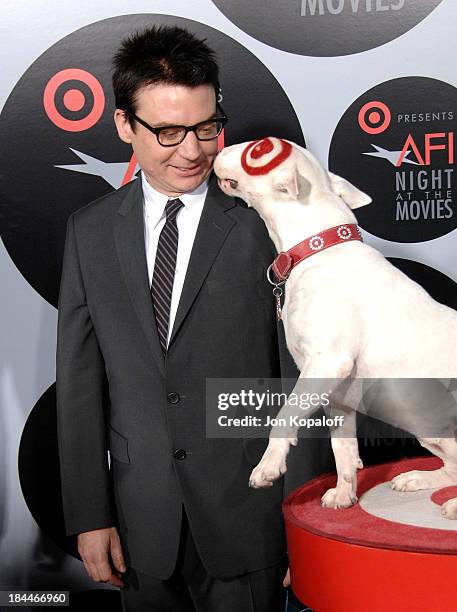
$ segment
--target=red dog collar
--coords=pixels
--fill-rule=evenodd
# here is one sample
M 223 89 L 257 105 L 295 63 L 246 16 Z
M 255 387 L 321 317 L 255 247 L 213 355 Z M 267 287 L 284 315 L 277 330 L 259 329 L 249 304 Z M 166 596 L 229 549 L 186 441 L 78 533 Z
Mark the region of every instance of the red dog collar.
M 267 275 L 270 282 L 275 285 L 285 282 L 288 278 L 293 268 L 299 263 L 305 259 L 334 245 L 355 240 L 362 241 L 362 237 L 359 229 L 356 224 L 346 224 L 333 227 L 307 238 L 287 251 L 279 253 L 269 268 Z M 270 269 L 272 269 L 279 282 L 275 284 L 269 277 Z

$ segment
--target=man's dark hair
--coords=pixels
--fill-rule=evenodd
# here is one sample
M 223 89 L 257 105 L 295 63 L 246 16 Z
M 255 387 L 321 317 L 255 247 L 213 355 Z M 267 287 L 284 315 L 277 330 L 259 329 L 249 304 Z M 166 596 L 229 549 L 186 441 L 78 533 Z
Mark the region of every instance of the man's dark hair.
M 113 59 L 114 69 L 112 79 L 116 108 L 135 112 L 136 94 L 142 87 L 157 83 L 194 87 L 208 84 L 214 87 L 217 99 L 219 91 L 218 70 L 214 52 L 205 43 L 206 39 L 200 40 L 183 28 L 172 26 L 152 26 L 125 38 Z

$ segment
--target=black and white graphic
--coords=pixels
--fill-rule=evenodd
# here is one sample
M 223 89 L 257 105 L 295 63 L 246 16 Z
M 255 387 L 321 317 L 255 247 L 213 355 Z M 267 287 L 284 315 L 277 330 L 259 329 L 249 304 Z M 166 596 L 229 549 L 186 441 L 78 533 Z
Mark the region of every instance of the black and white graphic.
M 31 285 L 51 304 L 56 305 L 66 221 L 70 213 L 87 203 L 135 178 L 136 162 L 132 157 L 130 147 L 119 140 L 113 122 L 114 104 L 111 89 L 111 58 L 123 37 L 154 23 L 173 24 L 189 28 L 216 50 L 220 62 L 223 106 L 229 118 L 225 131 L 225 144 L 272 135 L 280 136 L 304 144 L 302 132 L 294 110 L 282 88 L 264 64 L 238 42 L 216 30 L 200 23 L 181 18 L 163 15 L 140 14 L 117 17 L 94 23 L 68 35 L 41 55 L 24 74 L 8 98 L 0 117 L 0 141 L 10 145 L 1 149 L 0 156 L 1 173 L 0 230 L 3 241 L 16 266 Z
M 379 46 L 397 38 L 421 22 L 434 8 L 440 4 L 440 0 L 250 0 L 213 0 L 217 7 L 235 24 L 255 38 L 267 44 L 282 50 L 302 55 L 317 56 L 338 56 L 362 52 Z
M 178 0 L 133 0 L 124 6 L 105 0 L 84 4 L 83 10 L 55 0 L 43 4 L 18 0 L 3 7 L 0 55 L 4 58 L 0 90 L 0 232 L 2 287 L 2 375 L 0 405 L 0 589 L 58 589 L 70 591 L 70 610 L 92 608 L 116 612 L 122 609 L 118 589 L 92 581 L 79 559 L 75 538 L 65 537 L 61 502 L 55 403 L 55 359 L 56 311 L 66 223 L 71 212 L 137 178 L 139 168 L 130 146 L 119 140 L 113 121 L 114 102 L 111 87 L 111 58 L 123 37 L 152 24 L 171 24 L 186 27 L 216 50 L 221 72 L 222 106 L 230 119 L 220 137 L 219 146 L 255 140 L 262 144 L 247 166 L 265 166 L 272 155 L 266 138 L 274 136 L 303 145 L 305 132 L 310 151 L 333 170 L 372 196 L 374 202 L 355 211 L 367 242 L 382 251 L 394 265 L 426 289 L 437 301 L 457 309 L 456 235 L 455 160 L 456 79 L 454 66 L 457 7 L 455 0 L 194 0 L 191 4 Z M 365 415 L 359 415 L 359 442 L 365 466 L 429 453 L 414 438 Z M 287 612 L 301 612 L 312 599 L 304 596 L 302 604 L 289 591 Z M 396 608 L 383 605 L 376 571 L 373 605 L 381 610 Z M 428 506 L 438 508 L 448 490 L 441 490 L 426 499 Z M 312 582 L 331 595 L 326 575 Z M 347 601 L 349 579 L 332 609 Z M 413 598 L 416 591 L 408 589 L 406 598 Z
M 356 215 L 362 228 L 379 237 L 396 242 L 422 242 L 446 235 L 457 227 L 457 220 L 454 166 L 455 161 L 455 119 L 457 99 L 457 89 L 448 83 L 425 77 L 406 77 L 392 80 L 378 85 L 362 95 L 345 111 L 334 132 L 329 153 L 329 169 L 350 181 L 371 196 L 373 200 L 371 204 L 358 210 Z

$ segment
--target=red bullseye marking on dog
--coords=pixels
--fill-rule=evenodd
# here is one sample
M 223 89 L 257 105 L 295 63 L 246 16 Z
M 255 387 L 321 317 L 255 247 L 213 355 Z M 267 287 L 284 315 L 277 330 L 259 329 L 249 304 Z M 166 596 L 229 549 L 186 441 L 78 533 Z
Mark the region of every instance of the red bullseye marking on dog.
M 434 492 L 431 496 L 431 501 L 440 506 L 449 500 L 457 497 L 457 486 L 449 486 Z
M 264 155 L 269 153 L 273 150 L 274 146 L 270 139 L 266 138 L 257 145 L 254 148 L 250 156 L 254 159 L 258 159 Z
M 243 151 L 241 157 L 241 164 L 243 169 L 247 174 L 255 176 L 265 175 L 282 163 L 291 154 L 292 146 L 284 140 L 278 139 L 281 148 L 278 153 L 265 164 L 256 166 L 250 163 L 248 159 L 253 160 L 259 159 L 274 152 L 275 144 L 267 138 L 261 141 L 255 141 L 249 144 Z

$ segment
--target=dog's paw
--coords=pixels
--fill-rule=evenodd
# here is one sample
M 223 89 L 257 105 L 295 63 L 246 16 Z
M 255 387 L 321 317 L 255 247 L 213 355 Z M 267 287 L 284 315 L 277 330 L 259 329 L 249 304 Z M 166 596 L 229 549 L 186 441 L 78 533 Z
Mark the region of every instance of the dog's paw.
M 453 498 L 445 502 L 441 507 L 441 513 L 445 518 L 452 519 L 457 519 L 457 498 Z
M 452 486 L 455 482 L 455 478 L 446 473 L 444 469 L 440 467 L 440 469 L 429 471 L 414 470 L 407 472 L 401 474 L 392 479 L 391 484 L 392 489 L 399 491 L 415 491 L 439 487 Z
M 284 474 L 287 470 L 285 459 L 287 453 L 285 453 L 283 449 L 267 448 L 261 460 L 251 473 L 249 480 L 249 486 L 252 488 L 264 488 L 272 486 L 274 481 Z
M 323 507 L 336 509 L 347 508 L 353 505 L 357 502 L 357 497 L 349 488 L 345 487 L 339 488 L 337 487 L 329 489 L 322 497 L 321 500 L 321 504 Z
M 391 480 L 391 486 L 393 490 L 406 492 L 407 491 L 416 491 L 424 488 L 422 480 L 418 475 L 420 472 L 416 471 L 412 471 L 401 474 L 397 476 Z

